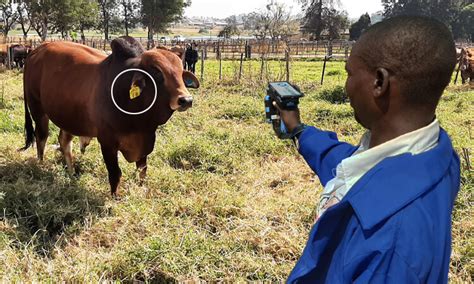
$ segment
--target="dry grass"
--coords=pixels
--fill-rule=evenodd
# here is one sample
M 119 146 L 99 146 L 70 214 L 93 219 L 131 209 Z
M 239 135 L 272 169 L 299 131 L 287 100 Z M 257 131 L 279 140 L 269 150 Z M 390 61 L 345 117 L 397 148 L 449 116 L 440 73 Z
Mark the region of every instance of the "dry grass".
M 230 282 L 254 280 L 284 281 L 303 249 L 312 221 L 316 201 L 322 187 L 290 143 L 277 140 L 264 120 L 263 107 L 264 85 L 258 82 L 260 71 L 258 61 L 245 62 L 242 82 L 237 82 L 238 64 L 224 60 L 224 81 L 218 81 L 217 61 L 206 63 L 206 74 L 202 88 L 195 93 L 196 105 L 189 112 L 176 114 L 169 123 L 159 129 L 155 149 L 149 160 L 149 176 L 145 187 L 138 186 L 135 168 L 121 157 L 120 163 L 124 173 L 122 187 L 123 199 L 119 201 L 110 200 L 107 175 L 97 142 L 93 142 L 85 155 L 81 156 L 76 147 L 76 170 L 81 174 L 71 177 L 67 174 L 61 156 L 50 147 L 56 143 L 57 128 L 52 125 L 45 162 L 37 163 L 34 148 L 20 154 L 15 150 L 23 145 L 23 108 L 21 74 L 12 71 L 0 74 L 5 87 L 4 100 L 0 102 L 0 260 L 0 279 L 4 282 L 74 281 L 85 282 L 131 280 L 176 282 L 190 280 L 226 281 Z M 338 132 L 343 140 L 356 144 L 363 131 L 353 119 L 350 106 L 346 103 L 333 104 L 321 98 L 321 94 L 339 96 L 345 77 L 342 63 L 330 62 L 324 87 L 318 86 L 322 62 L 293 62 L 293 79 L 307 93 L 301 104 L 304 121 Z M 453 252 L 450 278 L 454 283 L 471 282 L 474 273 L 473 192 L 472 172 L 467 171 L 467 159 L 463 159 L 463 183 L 456 205 L 453 224 Z M 438 116 L 441 123 L 452 136 L 456 149 L 467 148 L 473 156 L 472 133 L 474 92 L 464 87 L 450 87 L 440 106 Z M 263 75 L 264 79 L 274 80 L 284 77 L 282 62 L 271 62 Z

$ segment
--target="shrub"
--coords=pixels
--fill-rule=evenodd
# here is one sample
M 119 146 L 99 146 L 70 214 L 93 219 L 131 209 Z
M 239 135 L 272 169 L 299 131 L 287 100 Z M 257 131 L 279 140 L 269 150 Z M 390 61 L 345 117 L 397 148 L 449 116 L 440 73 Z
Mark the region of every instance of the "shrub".
M 336 86 L 335 88 L 331 89 L 326 89 L 322 91 L 320 96 L 321 98 L 322 99 L 331 103 L 340 104 L 349 102 L 348 96 L 347 95 L 343 86 Z
M 339 70 L 334 70 L 327 72 L 327 74 L 325 75 L 330 76 L 340 75 L 343 73 Z

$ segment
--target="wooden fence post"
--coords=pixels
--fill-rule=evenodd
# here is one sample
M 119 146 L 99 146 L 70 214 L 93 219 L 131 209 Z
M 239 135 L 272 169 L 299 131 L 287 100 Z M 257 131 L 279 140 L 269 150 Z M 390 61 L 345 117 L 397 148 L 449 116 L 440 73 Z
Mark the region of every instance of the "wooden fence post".
M 204 79 L 204 60 L 205 56 L 204 58 L 205 53 L 203 49 L 201 52 L 201 81 L 205 80 Z
M 221 53 L 220 49 L 218 48 L 217 52 L 219 61 L 219 80 L 222 80 L 222 57 L 220 53 Z
M 323 67 L 321 81 L 321 85 L 323 85 L 325 71 L 326 65 L 326 63 L 329 58 L 330 57 L 326 56 L 324 58 L 324 62 Z
M 289 82 L 290 80 L 290 55 L 289 50 L 286 50 L 286 81 Z
M 458 66 L 455 77 L 454 84 L 458 83 L 457 82 L 458 77 L 461 65 L 465 55 L 464 54 L 464 49 L 462 49 L 460 57 L 458 62 Z
M 240 61 L 239 76 L 239 80 L 240 80 L 242 76 L 243 60 L 244 55 L 245 54 L 241 53 Z

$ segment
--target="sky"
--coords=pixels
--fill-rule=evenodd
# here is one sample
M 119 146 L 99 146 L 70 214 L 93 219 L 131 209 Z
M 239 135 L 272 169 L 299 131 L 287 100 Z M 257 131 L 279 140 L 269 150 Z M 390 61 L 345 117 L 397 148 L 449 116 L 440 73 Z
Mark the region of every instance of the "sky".
M 221 18 L 225 18 L 231 15 L 236 15 L 244 13 L 249 13 L 264 8 L 268 0 L 192 0 L 192 3 L 190 7 L 186 8 L 185 12 L 185 16 L 192 17 L 197 16 Z M 340 0 L 343 9 L 347 11 L 349 15 L 349 18 L 359 18 L 363 13 L 367 12 L 370 14 L 374 12 L 382 10 L 381 0 Z M 293 6 L 292 11 L 295 14 L 301 11 L 300 5 L 294 0 L 276 0 L 279 2 L 283 2 L 289 7 Z

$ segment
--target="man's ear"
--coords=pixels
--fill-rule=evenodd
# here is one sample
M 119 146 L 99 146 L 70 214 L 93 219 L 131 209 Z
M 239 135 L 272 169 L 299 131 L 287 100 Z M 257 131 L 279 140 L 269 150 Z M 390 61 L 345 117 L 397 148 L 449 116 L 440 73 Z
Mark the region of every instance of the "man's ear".
M 188 71 L 183 71 L 183 80 L 187 88 L 192 88 L 196 89 L 200 87 L 200 85 L 199 81 L 196 76 L 192 73 Z
M 388 93 L 389 85 L 389 75 L 390 77 L 388 70 L 384 68 L 378 68 L 376 71 L 376 78 L 374 84 L 374 97 L 378 98 Z
M 133 37 L 123 36 L 112 40 L 111 45 L 112 53 L 114 57 L 125 60 L 131 58 L 137 57 L 143 54 L 144 50 L 143 46 L 137 41 Z

